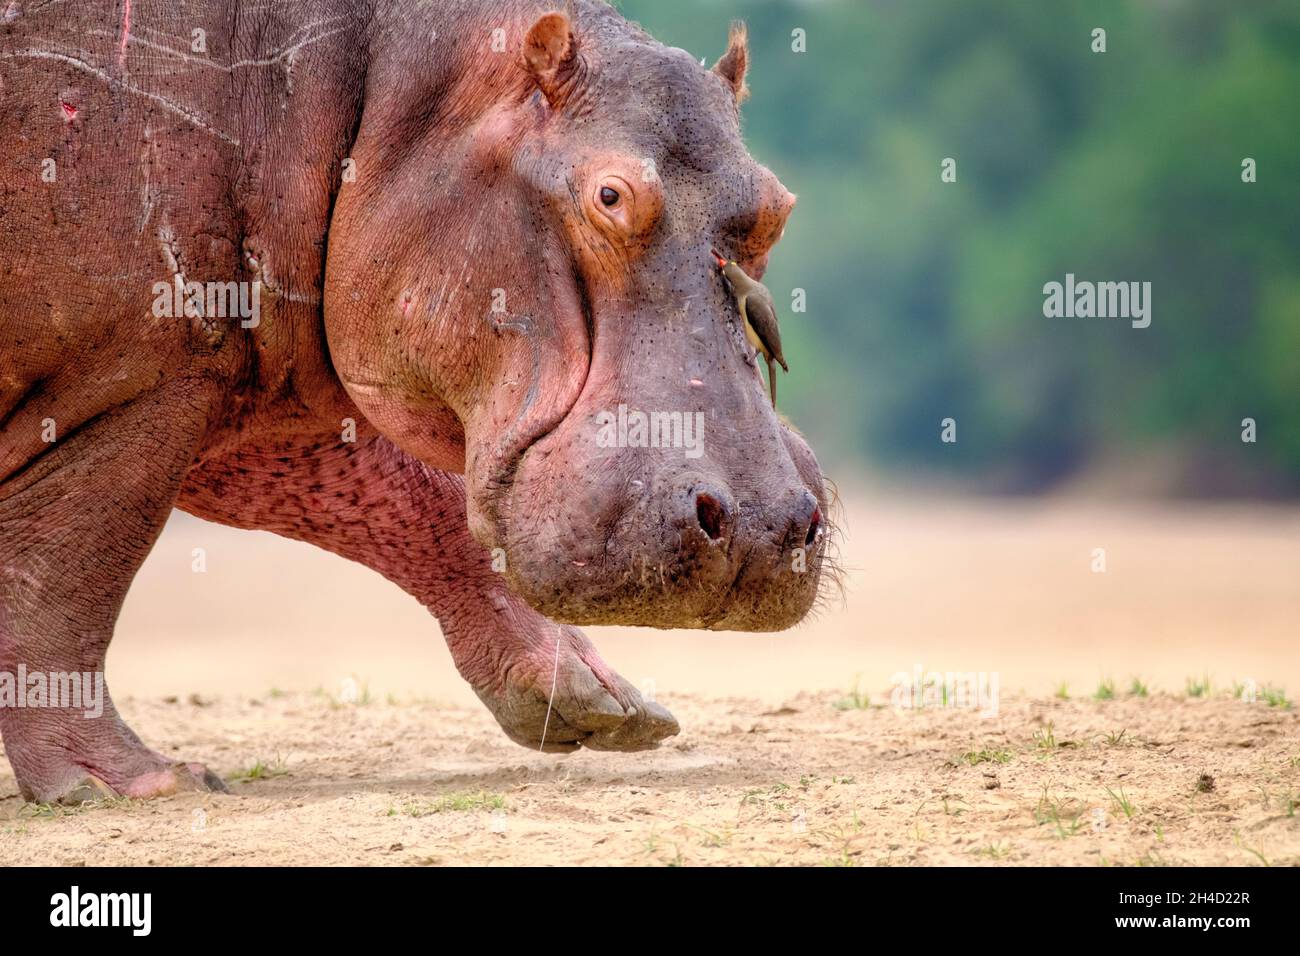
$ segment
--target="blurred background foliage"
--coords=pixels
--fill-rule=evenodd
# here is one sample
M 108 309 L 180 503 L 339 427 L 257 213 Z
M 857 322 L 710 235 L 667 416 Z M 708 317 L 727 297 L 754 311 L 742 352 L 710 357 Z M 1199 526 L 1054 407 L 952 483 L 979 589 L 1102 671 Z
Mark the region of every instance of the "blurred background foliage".
M 664 42 L 713 61 L 724 50 L 728 20 L 739 16 L 749 23 L 752 97 L 743 110 L 750 150 L 799 195 L 799 204 L 765 278 L 781 304 L 796 286 L 808 290 L 807 314 L 782 313 L 791 374 L 781 385 L 782 408 L 811 439 L 830 472 L 859 465 L 904 481 L 932 478 L 990 492 L 1031 492 L 1096 484 L 1158 494 L 1285 496 L 1300 495 L 1300 3 L 1290 0 L 1153 0 L 1149 2 L 965 0 L 621 0 L 618 7 Z M 1081 280 L 1152 282 L 1152 325 L 1140 331 L 1124 320 L 1044 318 L 1042 285 L 1071 273 Z M 957 419 L 957 444 L 939 441 L 941 419 Z M 1241 442 L 1241 419 L 1258 422 L 1257 444 Z M 957 159 L 957 182 L 940 182 L 940 162 Z M 1090 51 L 1094 27 L 1107 30 L 1107 53 Z M 1258 182 L 1241 182 L 1244 157 L 1258 162 Z M 806 30 L 806 53 L 790 49 L 795 28 Z

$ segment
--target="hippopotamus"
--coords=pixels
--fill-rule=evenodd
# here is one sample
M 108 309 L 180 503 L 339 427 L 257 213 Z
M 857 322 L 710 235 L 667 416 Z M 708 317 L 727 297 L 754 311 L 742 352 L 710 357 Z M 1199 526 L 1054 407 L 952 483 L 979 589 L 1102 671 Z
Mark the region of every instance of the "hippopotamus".
M 457 668 L 514 742 L 550 752 L 648 749 L 680 729 L 671 714 L 610 669 L 578 627 L 587 623 L 771 632 L 797 624 L 814 605 L 827 558 L 827 486 L 809 445 L 775 413 L 710 249 L 761 278 L 796 198 L 746 150 L 738 121 L 749 57 L 743 25 L 736 24 L 712 67 L 660 42 L 598 0 L 551 5 L 533 0 L 352 0 L 14 3 L 0 17 L 0 674 L 99 676 L 125 593 L 173 508 L 234 527 L 275 532 L 365 564 L 405 589 L 437 618 Z M 95 718 L 58 704 L 0 707 L 4 746 L 23 796 L 39 802 L 223 788 L 207 767 L 154 752 L 128 727 L 106 694 Z M 335 601 L 340 595 L 285 593 L 282 600 Z

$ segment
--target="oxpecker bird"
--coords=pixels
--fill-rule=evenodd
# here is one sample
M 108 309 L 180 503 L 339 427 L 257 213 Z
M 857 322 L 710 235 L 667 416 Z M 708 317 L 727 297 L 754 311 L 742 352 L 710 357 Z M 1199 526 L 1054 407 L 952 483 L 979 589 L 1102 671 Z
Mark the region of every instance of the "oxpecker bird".
M 721 271 L 734 298 L 743 321 L 747 339 L 767 363 L 771 400 L 774 409 L 776 401 L 775 363 L 779 363 L 785 372 L 789 371 L 782 353 L 778 321 L 771 293 L 764 285 L 746 274 L 736 261 L 726 259 L 714 248 L 711 253 Z

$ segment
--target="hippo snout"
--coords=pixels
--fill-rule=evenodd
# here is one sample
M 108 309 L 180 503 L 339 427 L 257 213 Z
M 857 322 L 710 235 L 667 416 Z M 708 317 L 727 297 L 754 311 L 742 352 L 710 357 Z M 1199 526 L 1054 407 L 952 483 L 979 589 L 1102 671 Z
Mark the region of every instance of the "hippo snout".
M 718 482 L 698 481 L 690 483 L 682 494 L 675 495 L 670 507 L 676 515 L 675 525 L 694 532 L 703 532 L 712 547 L 725 547 L 739 528 L 739 512 L 733 496 Z M 774 508 L 772 517 L 782 542 L 802 541 L 805 547 L 813 544 L 821 525 L 820 506 L 814 494 L 805 487 L 790 488 L 785 506 Z
M 777 631 L 800 621 L 816 599 L 824 546 L 824 491 L 818 474 L 809 482 L 788 456 L 777 473 L 732 482 L 719 470 L 679 468 L 649 455 L 626 473 L 627 462 L 611 459 L 586 471 L 590 478 L 577 488 L 538 478 L 525 464 L 516 480 L 507 536 L 507 574 L 511 587 L 542 613 L 566 623 Z M 551 452 L 545 456 L 551 462 L 566 457 Z

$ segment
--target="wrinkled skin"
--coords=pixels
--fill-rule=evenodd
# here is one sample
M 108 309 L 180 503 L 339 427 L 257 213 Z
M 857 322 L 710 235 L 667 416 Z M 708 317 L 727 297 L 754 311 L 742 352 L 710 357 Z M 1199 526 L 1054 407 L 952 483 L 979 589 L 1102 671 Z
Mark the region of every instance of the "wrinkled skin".
M 276 531 L 364 563 L 396 582 L 437 615 L 457 666 L 514 741 L 548 750 L 641 750 L 678 731 L 674 718 L 612 671 L 574 624 L 608 623 L 774 631 L 797 623 L 815 600 L 825 545 L 825 493 L 818 465 L 803 440 L 777 419 L 708 251 L 714 245 L 760 277 L 794 199 L 744 148 L 737 123 L 747 57 L 741 33 L 712 70 L 658 43 L 593 0 L 553 13 L 537 2 L 344 2 L 167 4 L 114 2 L 10 5 L 0 27 L 0 671 L 99 671 L 127 588 L 174 506 L 227 525 Z M 109 704 L 98 720 L 61 710 L 0 708 L 0 731 L 24 796 L 39 801 L 220 787 L 207 769 L 150 751 Z M 158 282 L 260 282 L 260 319 L 254 324 L 205 314 L 154 317 Z M 619 408 L 704 416 L 698 456 L 677 447 L 605 447 L 599 416 Z

